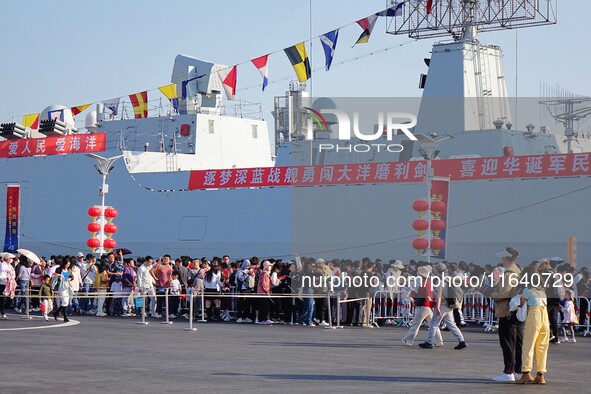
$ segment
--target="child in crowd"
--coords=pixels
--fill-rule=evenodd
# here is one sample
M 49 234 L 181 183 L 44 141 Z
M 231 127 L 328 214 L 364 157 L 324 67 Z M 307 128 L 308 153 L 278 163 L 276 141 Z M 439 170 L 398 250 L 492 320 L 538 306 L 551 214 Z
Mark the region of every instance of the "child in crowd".
M 561 340 L 564 342 L 576 343 L 575 335 L 574 326 L 579 323 L 573 299 L 573 293 L 570 289 L 565 292 L 565 299 L 560 302 L 561 306 L 561 310 L 563 315 L 563 319 L 561 323 L 562 330 L 564 338 Z M 567 327 L 569 327 L 570 337 L 567 337 Z
M 47 322 L 49 321 L 48 317 L 48 313 L 52 312 L 53 306 L 53 299 L 52 301 L 53 292 L 51 288 L 51 278 L 48 274 L 43 276 L 43 281 L 40 288 L 39 292 L 39 296 L 41 303 L 41 310 L 43 314 L 44 321 Z
M 170 310 L 166 312 L 169 313 L 169 318 L 173 319 L 176 318 L 176 313 L 178 312 L 179 302 L 180 302 L 181 286 L 182 286 L 179 280 L 179 275 L 178 271 L 173 271 L 172 276 L 170 287 L 170 300 L 169 304 Z
M 122 303 L 123 299 L 123 293 L 122 295 L 123 290 L 121 278 L 120 276 L 117 276 L 111 285 L 110 291 L 113 295 L 113 301 L 110 306 L 110 311 L 111 315 L 116 316 L 121 316 L 123 313 L 123 307 Z

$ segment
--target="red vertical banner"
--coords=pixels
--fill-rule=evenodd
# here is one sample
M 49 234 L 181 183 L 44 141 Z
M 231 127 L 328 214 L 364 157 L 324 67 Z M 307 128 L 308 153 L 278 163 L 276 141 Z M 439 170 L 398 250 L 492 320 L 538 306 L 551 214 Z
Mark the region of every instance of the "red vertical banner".
M 3 251 L 6 252 L 16 252 L 19 246 L 19 237 L 18 237 L 20 197 L 20 185 L 7 185 L 6 204 L 6 226 L 5 241 Z
M 444 222 L 445 226 L 439 231 L 438 236 L 444 243 L 444 247 L 436 254 L 434 252 L 433 257 L 444 259 L 447 259 L 447 242 L 448 214 L 450 182 L 448 178 L 434 177 L 433 182 L 432 180 L 431 195 L 432 201 L 439 200 L 444 203 L 444 207 L 441 211 L 438 219 Z

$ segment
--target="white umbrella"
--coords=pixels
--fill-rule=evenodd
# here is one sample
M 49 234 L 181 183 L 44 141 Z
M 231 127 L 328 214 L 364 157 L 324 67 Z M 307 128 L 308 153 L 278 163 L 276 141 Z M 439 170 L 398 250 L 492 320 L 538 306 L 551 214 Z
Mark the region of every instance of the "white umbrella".
M 29 250 L 25 249 L 17 249 L 17 252 L 26 257 L 30 260 L 37 264 L 41 263 L 40 262 L 40 260 L 38 256 L 33 252 Z

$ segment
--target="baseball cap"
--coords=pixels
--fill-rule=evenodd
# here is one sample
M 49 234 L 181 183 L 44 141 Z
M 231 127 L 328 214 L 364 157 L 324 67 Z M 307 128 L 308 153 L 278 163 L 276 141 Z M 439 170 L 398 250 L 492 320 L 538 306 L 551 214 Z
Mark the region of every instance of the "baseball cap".
M 78 257 L 84 257 L 84 254 L 81 252 L 79 252 L 75 255 Z

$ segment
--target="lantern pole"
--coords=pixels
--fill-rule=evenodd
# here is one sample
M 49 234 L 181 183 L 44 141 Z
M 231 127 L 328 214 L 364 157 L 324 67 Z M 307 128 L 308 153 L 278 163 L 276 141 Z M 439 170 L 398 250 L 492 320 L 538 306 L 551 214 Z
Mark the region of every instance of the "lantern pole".
M 427 263 L 430 264 L 432 255 L 431 244 L 432 237 L 431 228 L 432 214 L 431 209 L 432 195 L 431 197 L 432 182 L 434 175 L 434 170 L 432 167 L 432 160 L 438 156 L 440 150 L 437 150 L 437 146 L 443 141 L 454 137 L 452 135 L 448 135 L 442 138 L 436 140 L 438 134 L 434 133 L 429 136 L 417 133 L 415 135 L 421 147 L 418 151 L 426 161 L 426 168 L 425 181 L 428 193 L 428 214 L 427 219 L 429 223 L 429 227 L 427 237 L 428 243 L 429 243 L 427 251 Z
M 105 212 L 105 200 L 109 190 L 109 186 L 107 183 L 107 177 L 114 167 L 112 164 L 119 158 L 123 157 L 123 155 L 114 156 L 114 157 L 107 158 L 94 154 L 86 154 L 87 157 L 95 159 L 97 163 L 94 166 L 102 177 L 102 183 L 99 189 L 99 194 L 101 197 L 101 213 L 100 217 L 101 227 L 99 239 L 100 239 L 99 256 L 105 253 L 105 249 L 104 247 L 105 235 L 104 227 L 106 223 Z
M 99 238 L 100 240 L 99 252 L 99 256 L 101 256 L 105 253 L 105 249 L 103 245 L 104 244 L 105 236 L 104 227 L 106 223 L 106 219 L 104 214 L 105 212 L 105 205 L 106 195 L 108 192 L 108 185 L 106 182 L 108 173 L 101 173 L 102 177 L 102 183 L 101 187 L 99 191 L 99 195 L 101 196 L 101 212 L 100 221 L 101 225 Z
M 431 244 L 432 236 L 431 227 L 432 217 L 431 206 L 432 198 L 431 193 L 433 174 L 433 170 L 431 166 L 431 161 L 432 159 L 431 154 L 427 159 L 427 163 L 425 180 L 427 188 L 428 196 L 427 200 L 429 209 L 427 215 L 427 220 L 429 224 L 429 227 L 427 231 L 428 248 L 427 249 L 427 263 L 431 265 Z

